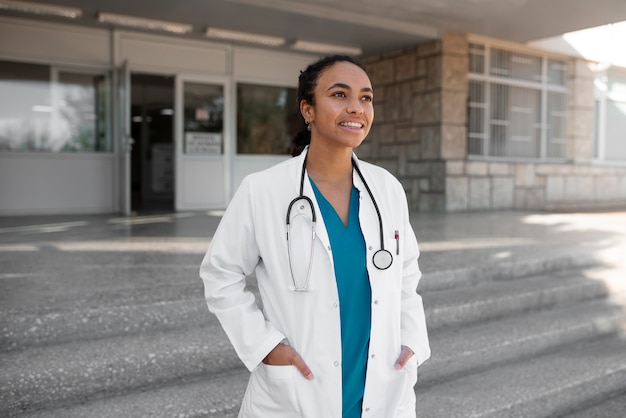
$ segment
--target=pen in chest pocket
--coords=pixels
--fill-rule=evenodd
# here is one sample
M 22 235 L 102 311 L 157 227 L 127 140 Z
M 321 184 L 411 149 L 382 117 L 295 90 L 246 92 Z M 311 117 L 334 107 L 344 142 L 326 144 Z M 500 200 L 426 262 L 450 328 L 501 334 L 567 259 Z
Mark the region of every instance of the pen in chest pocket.
M 394 237 L 396 241 L 396 255 L 399 255 L 399 231 L 397 230 L 395 230 Z

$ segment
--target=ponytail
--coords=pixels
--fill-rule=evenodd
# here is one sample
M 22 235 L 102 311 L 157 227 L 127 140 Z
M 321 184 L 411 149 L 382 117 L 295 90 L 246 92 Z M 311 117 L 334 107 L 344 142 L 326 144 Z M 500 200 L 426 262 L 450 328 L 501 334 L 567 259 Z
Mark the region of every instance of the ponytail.
M 290 152 L 293 157 L 300 155 L 305 148 L 310 144 L 311 136 L 311 132 L 305 128 L 297 133 L 292 140 L 292 144 Z

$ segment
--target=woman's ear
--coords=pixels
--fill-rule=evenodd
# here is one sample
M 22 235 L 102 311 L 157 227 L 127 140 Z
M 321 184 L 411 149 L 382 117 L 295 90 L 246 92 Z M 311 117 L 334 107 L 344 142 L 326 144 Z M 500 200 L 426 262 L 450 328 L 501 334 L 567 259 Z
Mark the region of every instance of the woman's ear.
M 302 115 L 305 120 L 305 121 L 310 122 L 309 123 L 313 121 L 313 109 L 311 105 L 303 99 L 300 104 L 300 110 Z

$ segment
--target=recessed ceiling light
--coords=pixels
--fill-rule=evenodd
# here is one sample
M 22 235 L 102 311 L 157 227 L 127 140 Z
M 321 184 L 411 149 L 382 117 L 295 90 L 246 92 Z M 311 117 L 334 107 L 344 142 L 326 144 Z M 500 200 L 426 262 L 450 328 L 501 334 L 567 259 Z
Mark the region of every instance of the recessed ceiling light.
M 99 12 L 97 17 L 99 22 L 133 28 L 163 31 L 180 34 L 184 34 L 192 31 L 193 27 L 191 24 L 185 24 L 181 23 L 157 20 L 139 17 L 124 15 L 103 12 Z
M 220 39 L 259 44 L 270 46 L 280 46 L 285 44 L 285 38 L 257 34 L 244 32 L 221 29 L 212 27 L 208 27 L 204 33 L 208 37 Z
M 303 51 L 325 54 L 338 53 L 357 56 L 362 54 L 362 49 L 357 47 L 353 47 L 313 42 L 300 40 L 296 40 L 291 46 L 292 49 Z
M 0 0 L 0 10 L 12 11 L 39 15 L 63 17 L 66 18 L 75 19 L 82 16 L 82 10 L 78 8 L 66 7 L 44 4 L 31 2 Z

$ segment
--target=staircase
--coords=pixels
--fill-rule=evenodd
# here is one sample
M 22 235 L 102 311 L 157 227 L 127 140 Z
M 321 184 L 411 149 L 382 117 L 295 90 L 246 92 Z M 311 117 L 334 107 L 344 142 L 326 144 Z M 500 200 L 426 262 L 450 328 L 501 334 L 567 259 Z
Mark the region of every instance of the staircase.
M 76 275 L 76 282 L 59 276 L 52 282 L 68 286 L 65 294 L 28 306 L 2 301 L 0 323 L 0 417 L 118 417 L 236 417 L 248 376 L 215 318 L 207 312 L 196 270 L 201 257 L 152 255 L 120 265 L 119 256 L 107 254 L 88 264 L 67 258 L 56 261 L 57 275 Z M 420 286 L 427 313 L 433 357 L 420 368 L 417 392 L 419 417 L 625 417 L 626 406 L 626 300 L 623 293 L 612 289 L 626 279 L 621 273 L 576 256 L 544 256 L 509 262 L 499 262 L 425 274 Z M 111 282 L 97 291 L 75 287 L 80 280 Z M 25 277 L 23 289 L 16 285 L 24 298 L 29 296 L 28 283 L 39 283 L 37 277 Z

